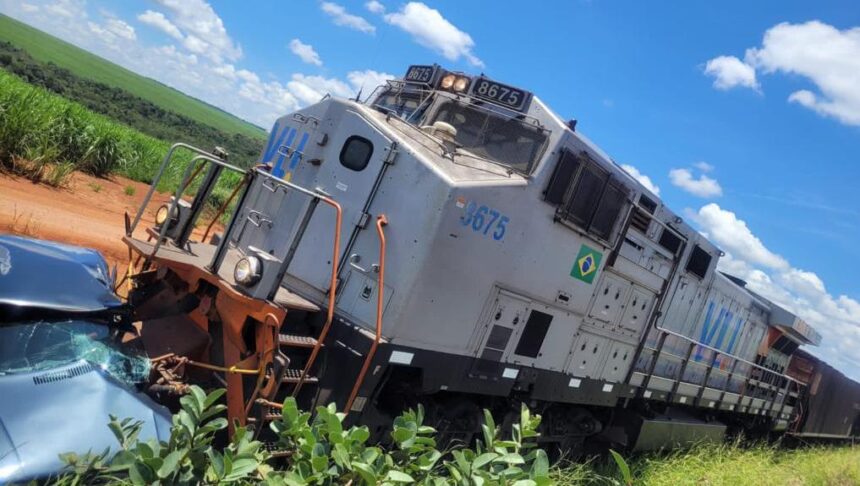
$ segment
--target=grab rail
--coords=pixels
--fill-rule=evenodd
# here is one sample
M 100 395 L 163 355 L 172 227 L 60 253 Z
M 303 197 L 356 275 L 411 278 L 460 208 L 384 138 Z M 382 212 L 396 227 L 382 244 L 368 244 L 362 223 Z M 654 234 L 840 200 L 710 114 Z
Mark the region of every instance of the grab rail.
M 672 336 L 688 342 L 688 349 L 684 358 L 673 353 L 668 354 L 673 358 L 680 359 L 682 363 L 677 378 L 670 378 L 673 382 L 669 398 L 677 393 L 682 382 L 688 365 L 697 346 L 715 353 L 708 360 L 707 364 L 695 362 L 699 365 L 707 366 L 705 376 L 701 384 L 695 383 L 689 383 L 695 386 L 701 386 L 696 400 L 700 401 L 708 385 L 708 381 L 719 356 L 723 356 L 733 361 L 732 367 L 727 376 L 725 384 L 720 391 L 720 402 L 723 401 L 736 371 L 739 362 L 750 366 L 750 371 L 746 376 L 742 384 L 739 403 L 745 397 L 747 389 L 752 385 L 759 390 L 765 389 L 757 384 L 763 381 L 752 377 L 752 371 L 757 370 L 770 378 L 784 379 L 786 384 L 784 388 L 775 383 L 768 383 L 767 393 L 773 392 L 773 398 L 769 400 L 764 399 L 765 405 L 760 409 L 773 411 L 777 403 L 780 392 L 783 396 L 781 412 L 785 409 L 785 402 L 788 398 L 790 385 L 794 384 L 798 391 L 805 385 L 801 382 L 787 375 L 782 374 L 700 342 L 682 334 L 655 325 L 655 330 L 660 332 L 655 349 L 644 344 L 637 353 L 632 362 L 637 363 L 643 351 L 647 350 L 653 353 L 649 366 L 641 385 L 638 395 L 642 397 L 650 385 L 659 359 L 664 356 L 663 347 L 667 337 Z M 630 383 L 634 373 L 631 372 L 627 382 Z M 756 385 L 750 382 L 756 380 Z
M 175 214 L 183 193 L 190 184 L 192 176 L 192 170 L 200 160 L 211 163 L 216 165 L 239 173 L 244 174 L 245 170 L 206 154 L 201 154 L 196 156 L 187 164 L 182 181 L 176 192 L 168 210 L 168 215 Z M 165 238 L 169 225 L 165 223 L 161 225 L 158 237 L 149 256 L 151 258 L 155 256 Z M 134 223 L 131 228 L 132 233 L 144 209 L 148 203 L 148 199 L 156 186 L 159 179 L 155 179 L 150 187 L 150 190 L 139 211 Z M 177 144 L 175 145 L 185 146 L 185 144 Z M 193 224 L 192 220 L 187 224 Z M 160 178 L 163 167 L 159 174 Z
M 329 331 L 334 318 L 335 305 L 337 286 L 337 273 L 339 265 L 341 234 L 341 229 L 343 218 L 343 210 L 341 205 L 333 199 L 319 192 L 310 190 L 262 170 L 258 167 L 254 170 L 255 174 L 270 180 L 278 186 L 283 186 L 312 197 L 312 206 L 319 202 L 323 202 L 335 210 L 335 223 L 331 262 L 332 270 L 329 281 L 328 304 L 325 323 L 302 372 L 293 390 L 293 395 L 297 394 L 304 383 L 308 373 L 318 356 L 323 343 Z M 239 214 L 237 211 L 225 235 L 227 235 L 219 244 L 212 262 L 212 268 L 216 273 L 219 267 L 228 243 L 233 223 L 237 220 Z M 294 253 L 298 242 L 294 241 L 285 258 L 281 269 L 285 271 Z M 301 238 L 301 232 L 293 238 L 297 240 Z M 306 226 L 308 221 L 303 220 L 301 225 Z M 276 279 L 276 285 L 280 286 L 280 279 Z
M 176 149 L 183 148 L 188 150 L 211 161 L 223 164 L 222 160 L 212 158 L 210 153 L 204 150 L 185 143 L 178 142 L 172 145 L 166 154 L 160 166 L 134 219 L 127 232 L 127 236 L 131 236 L 139 223 L 145 210 L 152 198 L 157 187 L 158 183 L 161 179 Z M 224 165 L 233 170 L 244 173 L 244 170 L 228 164 Z
M 378 216 L 376 224 L 377 232 L 380 242 L 379 267 L 377 289 L 377 301 L 375 338 L 368 353 L 344 408 L 344 413 L 348 414 L 363 382 L 369 367 L 375 354 L 381 339 L 382 329 L 382 316 L 384 305 L 384 284 L 385 264 L 386 242 L 383 227 L 388 224 L 387 217 L 383 214 Z

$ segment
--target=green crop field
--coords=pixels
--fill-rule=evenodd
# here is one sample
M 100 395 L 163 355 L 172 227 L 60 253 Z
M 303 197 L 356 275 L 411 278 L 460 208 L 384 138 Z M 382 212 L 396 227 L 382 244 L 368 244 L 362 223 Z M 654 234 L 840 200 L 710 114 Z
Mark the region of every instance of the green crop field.
M 238 133 L 257 138 L 265 138 L 265 130 L 204 102 L 189 96 L 149 78 L 144 77 L 43 32 L 4 15 L 0 14 L 0 39 L 11 43 L 25 50 L 34 58 L 43 62 L 51 62 L 74 73 L 78 76 L 121 88 L 167 110 L 175 112 L 228 133 Z

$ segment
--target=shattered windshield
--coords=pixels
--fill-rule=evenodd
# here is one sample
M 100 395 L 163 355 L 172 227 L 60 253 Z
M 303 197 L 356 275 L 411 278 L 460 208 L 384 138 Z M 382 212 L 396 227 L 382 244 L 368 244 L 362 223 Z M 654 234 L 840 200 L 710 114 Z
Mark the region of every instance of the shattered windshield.
M 443 102 L 435 114 L 435 118 L 425 124 L 430 125 L 437 121 L 449 123 L 457 130 L 456 142 L 464 150 L 479 157 L 495 161 L 521 173 L 527 174 L 542 154 L 548 135 L 547 131 L 517 118 L 509 118 L 487 110 L 453 101 Z
M 111 336 L 108 327 L 89 322 L 69 320 L 57 322 L 30 322 L 0 327 L 0 376 L 7 374 L 38 372 L 49 370 L 83 360 L 99 367 L 114 377 L 130 386 L 148 380 L 150 368 L 150 360 L 141 351 L 121 343 Z

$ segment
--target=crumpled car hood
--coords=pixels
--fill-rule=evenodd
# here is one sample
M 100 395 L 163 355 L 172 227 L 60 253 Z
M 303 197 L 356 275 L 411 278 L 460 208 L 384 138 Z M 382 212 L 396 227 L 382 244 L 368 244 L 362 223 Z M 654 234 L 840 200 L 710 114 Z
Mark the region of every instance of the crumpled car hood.
M 12 310 L 19 309 L 43 309 L 56 312 L 85 313 L 121 307 L 122 303 L 112 290 L 112 283 L 107 263 L 100 253 L 94 250 L 52 242 L 8 235 L 0 235 L 0 322 L 18 319 Z
M 114 379 L 99 367 L 82 360 L 47 371 L 0 376 L 0 484 L 59 474 L 64 466 L 58 455 L 67 452 L 85 453 L 89 451 L 100 453 L 109 447 L 115 452 L 120 448 L 117 440 L 107 426 L 110 414 L 144 422 L 139 438 L 143 442 L 150 439 L 169 440 L 171 419 L 168 409 L 157 404 L 144 394 L 132 390 Z

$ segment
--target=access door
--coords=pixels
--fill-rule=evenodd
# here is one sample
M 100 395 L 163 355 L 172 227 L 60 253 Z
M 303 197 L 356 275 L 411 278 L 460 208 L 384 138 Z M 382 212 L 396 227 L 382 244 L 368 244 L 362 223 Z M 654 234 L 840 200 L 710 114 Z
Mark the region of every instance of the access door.
M 339 116 L 333 116 L 324 121 L 321 131 L 325 134 L 324 149 L 319 160 L 311 162 L 319 165 L 311 188 L 326 194 L 339 203 L 343 209 L 343 219 L 340 227 L 341 235 L 340 267 L 345 268 L 353 243 L 361 231 L 375 231 L 368 210 L 380 183 L 386 166 L 392 161 L 392 142 L 367 120 L 356 112 L 346 110 Z M 319 204 L 315 209 L 288 270 L 289 274 L 324 292 L 328 292 L 332 263 L 332 246 L 335 224 L 335 211 L 327 205 Z

